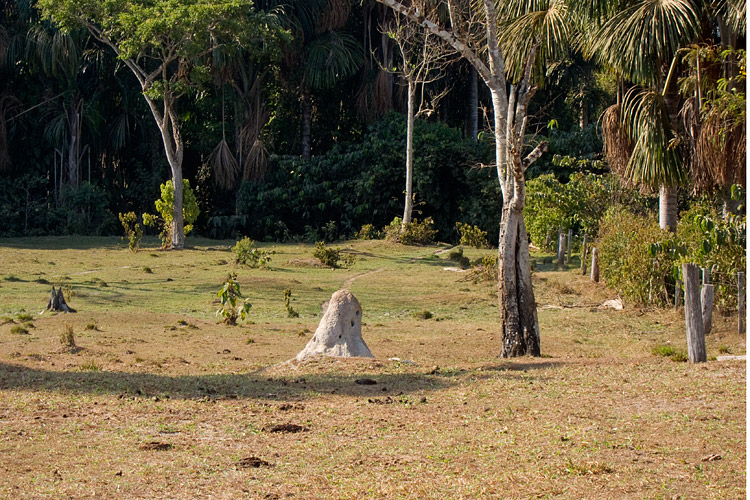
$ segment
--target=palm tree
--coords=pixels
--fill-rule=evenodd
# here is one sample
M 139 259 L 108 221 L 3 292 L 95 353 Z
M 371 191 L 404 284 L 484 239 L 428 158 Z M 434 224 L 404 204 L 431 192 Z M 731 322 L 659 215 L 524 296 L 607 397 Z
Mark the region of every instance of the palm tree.
M 635 84 L 624 96 L 624 100 L 612 106 L 606 113 L 604 130 L 605 150 L 610 164 L 631 182 L 660 190 L 660 227 L 675 231 L 677 219 L 676 189 L 688 181 L 688 170 L 679 135 L 679 96 L 677 90 L 678 50 L 700 37 L 710 7 L 699 0 L 644 0 L 613 2 L 589 2 L 585 0 L 575 4 L 589 14 L 591 29 L 584 44 L 586 52 L 611 69 L 621 78 Z

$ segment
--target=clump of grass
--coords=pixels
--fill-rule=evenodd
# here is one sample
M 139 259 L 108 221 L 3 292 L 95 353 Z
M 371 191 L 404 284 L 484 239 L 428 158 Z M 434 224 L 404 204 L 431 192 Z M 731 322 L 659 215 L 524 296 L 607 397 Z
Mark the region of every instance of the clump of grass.
M 248 338 L 246 341 L 246 344 L 254 344 L 255 342 L 256 341 L 252 338 Z
M 89 361 L 81 365 L 80 368 L 81 371 L 86 371 L 97 372 L 101 371 L 101 369 L 96 363 L 94 360 L 89 360 Z
M 728 346 L 724 345 L 723 345 L 718 348 L 718 352 L 721 354 L 731 354 L 730 348 Z
M 687 361 L 687 355 L 684 351 L 678 350 L 673 347 L 669 345 L 660 345 L 652 348 L 652 354 L 656 356 L 668 357 L 674 361 L 679 362 L 683 362 Z
M 11 334 L 24 335 L 29 333 L 27 329 L 23 326 L 19 325 L 16 325 L 11 328 L 10 332 Z
M 71 350 L 76 349 L 75 336 L 74 331 L 72 326 L 65 324 L 62 332 L 60 338 L 60 342 L 64 348 Z
M 148 266 L 143 266 L 142 269 L 146 274 L 153 274 L 153 270 Z
M 26 313 L 16 314 L 16 319 L 21 322 L 25 322 L 32 321 L 33 317 L 29 314 Z
M 432 318 L 433 314 L 428 310 L 422 310 L 414 313 L 414 317 L 417 319 L 422 319 L 427 320 Z
M 85 330 L 89 331 L 90 330 L 95 331 L 99 331 L 99 329 L 96 323 L 87 323 L 85 326 Z

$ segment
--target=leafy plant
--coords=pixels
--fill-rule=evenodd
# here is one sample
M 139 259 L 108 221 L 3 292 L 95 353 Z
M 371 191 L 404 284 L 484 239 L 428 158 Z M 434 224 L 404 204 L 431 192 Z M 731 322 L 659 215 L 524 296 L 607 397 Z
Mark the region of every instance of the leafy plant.
M 291 306 L 291 298 L 292 294 L 291 289 L 284 289 L 284 304 L 287 311 L 288 317 L 293 318 L 299 317 L 299 313 Z
M 338 267 L 338 264 L 341 259 L 341 252 L 339 248 L 334 249 L 326 247 L 324 241 L 318 241 L 315 245 L 313 256 L 319 260 L 324 265 L 328 267 L 334 268 Z
M 252 306 L 248 299 L 241 300 L 242 296 L 239 282 L 237 282 L 237 273 L 229 273 L 226 280 L 217 295 L 219 297 L 222 307 L 216 311 L 216 315 L 224 318 L 224 323 L 231 325 L 236 325 L 238 319 L 244 320 Z
M 460 239 L 459 243 L 473 248 L 489 248 L 489 244 L 487 238 L 487 232 L 482 230 L 476 226 L 469 225 L 471 224 L 456 222 L 456 228 L 460 235 Z
M 247 237 L 244 238 L 236 242 L 236 243 L 232 250 L 235 256 L 235 262 L 239 264 L 246 265 L 253 267 L 265 267 L 271 259 L 271 255 L 276 253 L 273 251 L 268 251 L 257 248 L 254 241 Z
M 402 219 L 396 216 L 391 223 L 383 229 L 383 231 L 388 241 L 397 242 L 406 245 L 427 245 L 433 243 L 434 239 L 438 232 L 434 227 L 434 222 L 432 218 L 428 217 L 422 222 L 415 218 L 402 229 Z
M 380 235 L 379 232 L 375 228 L 373 224 L 364 224 L 361 228 L 357 235 L 357 239 L 364 240 L 369 240 L 378 239 Z
M 485 282 L 497 282 L 498 278 L 498 260 L 496 254 L 487 254 L 471 264 L 472 268 L 468 278 L 474 283 Z
M 124 214 L 119 212 L 118 216 L 125 232 L 125 236 L 128 240 L 128 247 L 134 253 L 138 251 L 143 234 L 143 229 L 141 225 L 138 221 L 137 215 L 132 211 Z
M 155 207 L 158 215 L 144 213 L 142 217 L 145 226 L 154 227 L 160 229 L 159 236 L 165 248 L 169 246 L 172 232 L 174 205 L 174 189 L 171 179 L 165 183 L 160 185 L 161 197 L 155 201 Z M 190 187 L 188 179 L 183 179 L 183 203 L 184 233 L 187 235 L 193 228 L 193 224 L 197 218 L 200 212 L 194 192 Z

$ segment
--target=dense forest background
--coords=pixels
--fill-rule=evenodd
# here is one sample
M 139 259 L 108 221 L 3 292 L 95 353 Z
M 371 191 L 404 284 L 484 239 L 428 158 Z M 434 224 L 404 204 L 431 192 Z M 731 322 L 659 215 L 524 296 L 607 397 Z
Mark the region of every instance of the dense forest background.
M 365 223 L 381 228 L 403 213 L 406 86 L 398 72 L 400 53 L 384 29 L 394 13 L 374 0 L 262 1 L 255 8 L 275 13 L 289 34 L 287 39 L 248 54 L 208 55 L 209 71 L 197 72 L 187 64 L 180 69 L 184 95 L 176 108 L 185 134 L 184 175 L 195 191 L 200 213 L 193 233 L 221 239 L 246 235 L 259 240 L 332 240 L 355 235 Z M 117 214 L 153 212 L 160 185 L 170 178 L 161 138 L 134 77 L 112 53 L 84 29 L 64 32 L 42 17 L 30 0 L 2 0 L 0 7 L 0 236 L 75 234 L 123 234 Z M 415 205 L 418 219 L 433 217 L 440 241 L 457 240 L 456 222 L 465 222 L 497 235 L 501 211 L 500 192 L 493 163 L 493 138 L 485 132 L 492 120 L 489 92 L 466 62 L 455 59 L 421 91 L 423 110 L 415 129 Z M 577 50 L 548 65 L 544 81 L 531 102 L 530 145 L 547 139 L 550 150 L 527 172 L 530 180 L 550 173 L 563 184 L 576 172 L 603 174 L 610 171 L 603 150 L 600 115 L 622 97 L 625 85 L 608 67 L 585 59 Z M 691 188 L 683 192 L 683 207 Z

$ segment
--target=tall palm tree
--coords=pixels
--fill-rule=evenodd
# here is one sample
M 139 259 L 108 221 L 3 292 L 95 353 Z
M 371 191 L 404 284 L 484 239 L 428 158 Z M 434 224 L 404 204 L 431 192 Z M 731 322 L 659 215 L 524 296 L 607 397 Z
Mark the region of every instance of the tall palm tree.
M 677 91 L 678 53 L 679 49 L 700 38 L 702 28 L 706 22 L 714 23 L 711 5 L 700 0 L 630 0 L 611 2 L 594 2 L 574 0 L 574 5 L 588 13 L 591 27 L 584 44 L 587 53 L 612 69 L 619 77 L 636 85 L 627 92 L 622 103 L 618 103 L 608 110 L 605 130 L 605 150 L 612 166 L 624 165 L 622 172 L 629 181 L 660 190 L 660 227 L 675 231 L 677 219 L 676 189 L 688 181 L 688 170 L 679 135 L 679 95 Z

